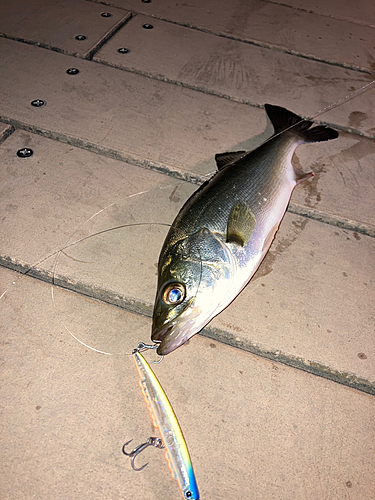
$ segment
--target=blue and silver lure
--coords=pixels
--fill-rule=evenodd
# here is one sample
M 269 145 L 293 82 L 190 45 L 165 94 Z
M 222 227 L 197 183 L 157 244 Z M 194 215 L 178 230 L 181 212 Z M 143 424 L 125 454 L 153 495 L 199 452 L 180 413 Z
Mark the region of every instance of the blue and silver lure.
M 140 352 L 140 350 L 149 347 L 141 342 L 133 352 L 133 358 L 140 378 L 139 385 L 141 389 L 154 426 L 159 430 L 162 440 L 162 444 L 158 438 L 149 438 L 147 442 L 128 453 L 123 450 L 126 455 L 132 456 L 132 465 L 135 470 L 142 470 L 134 467 L 134 457 L 147 446 L 154 446 L 160 448 L 165 448 L 165 456 L 173 479 L 177 481 L 184 499 L 193 500 L 199 500 L 199 493 L 188 449 L 179 424 L 172 407 L 164 391 L 150 366 Z

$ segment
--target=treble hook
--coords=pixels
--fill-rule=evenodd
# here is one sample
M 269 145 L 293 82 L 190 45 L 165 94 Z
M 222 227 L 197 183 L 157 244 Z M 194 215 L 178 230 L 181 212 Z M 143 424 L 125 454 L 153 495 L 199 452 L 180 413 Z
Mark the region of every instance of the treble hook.
M 132 468 L 136 471 L 140 471 L 144 469 L 148 464 L 148 463 L 145 464 L 139 468 L 136 468 L 134 462 L 136 456 L 149 446 L 153 446 L 157 448 L 162 449 L 164 448 L 164 445 L 162 439 L 154 437 L 149 437 L 146 442 L 138 446 L 129 453 L 125 452 L 125 448 L 132 440 L 129 441 L 123 445 L 122 450 L 125 455 L 132 457 L 131 462 Z
M 133 348 L 132 354 L 136 353 L 146 349 L 152 349 L 156 350 L 158 348 L 158 344 L 150 345 L 143 342 L 140 342 L 134 350 Z M 149 361 L 155 364 L 158 364 L 163 360 L 164 356 L 163 354 L 158 361 Z

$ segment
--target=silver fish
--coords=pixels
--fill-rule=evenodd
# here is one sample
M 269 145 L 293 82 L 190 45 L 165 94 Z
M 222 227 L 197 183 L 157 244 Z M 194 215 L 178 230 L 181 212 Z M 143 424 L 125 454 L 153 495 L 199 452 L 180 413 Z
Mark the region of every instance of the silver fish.
M 291 162 L 294 151 L 300 144 L 330 140 L 339 137 L 335 130 L 322 126 L 311 127 L 312 123 L 281 107 L 266 104 L 265 109 L 275 129 L 275 134 L 256 149 L 250 152 L 241 151 L 216 155 L 218 172 L 195 192 L 180 210 L 169 231 L 160 254 L 158 266 L 158 285 L 153 315 L 152 340 L 159 344 L 157 352 L 162 356 L 176 349 L 204 327 L 214 317 L 230 304 L 251 279 L 270 247 L 284 215 L 294 188 L 297 184 L 312 177 L 313 173 L 305 173 L 296 169 Z

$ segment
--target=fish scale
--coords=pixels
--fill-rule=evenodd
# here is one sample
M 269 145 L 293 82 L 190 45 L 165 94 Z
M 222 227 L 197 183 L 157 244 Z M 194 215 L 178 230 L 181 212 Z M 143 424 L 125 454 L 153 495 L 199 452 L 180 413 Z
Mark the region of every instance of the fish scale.
M 218 172 L 198 189 L 184 205 L 170 228 L 160 254 L 158 268 L 158 285 L 153 315 L 152 340 L 159 343 L 158 352 L 162 356 L 174 350 L 203 328 L 214 317 L 230 304 L 251 279 L 270 247 L 287 207 L 294 188 L 297 184 L 312 177 L 313 173 L 304 173 L 293 167 L 291 160 L 295 149 L 302 143 L 327 141 L 339 136 L 335 130 L 322 126 L 312 127 L 312 122 L 304 120 L 290 111 L 277 106 L 265 105 L 266 111 L 275 129 L 275 134 L 252 152 L 233 152 L 216 155 Z M 179 295 L 173 293 L 174 287 L 180 291 Z
M 277 161 L 276 149 L 272 152 L 275 158 L 266 152 L 259 151 L 257 161 L 248 166 L 247 156 L 232 166 L 226 167 L 228 171 L 221 171 L 216 174 L 200 193 L 199 198 L 190 198 L 180 213 L 179 219 L 176 219 L 176 227 L 172 226 L 168 243 L 178 239 L 173 234 L 177 232 L 185 237 L 197 230 L 205 224 L 211 229 L 224 234 L 226 230 L 228 218 L 231 207 L 226 201 L 235 199 L 242 201 L 253 207 L 254 214 L 262 217 L 265 212 L 264 206 L 268 210 L 271 202 L 265 203 L 264 198 L 271 201 L 275 192 L 279 191 L 280 184 L 286 179 L 280 175 L 276 175 L 264 166 L 264 162 L 272 160 L 274 165 L 287 167 L 287 161 Z M 288 138 L 284 136 L 274 139 L 279 142 L 292 142 L 293 138 Z M 237 189 L 242 185 L 244 189 Z M 269 175 L 264 175 L 265 170 Z M 261 206 L 258 201 L 262 201 Z

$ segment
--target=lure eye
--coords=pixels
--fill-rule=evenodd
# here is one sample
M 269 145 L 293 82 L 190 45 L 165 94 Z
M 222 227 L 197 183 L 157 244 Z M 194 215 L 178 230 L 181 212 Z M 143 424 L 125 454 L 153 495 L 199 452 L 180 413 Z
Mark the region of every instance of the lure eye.
M 165 303 L 169 305 L 177 305 L 181 303 L 184 299 L 185 297 L 185 289 L 183 285 L 179 283 L 172 283 L 167 285 L 163 293 L 162 298 Z

